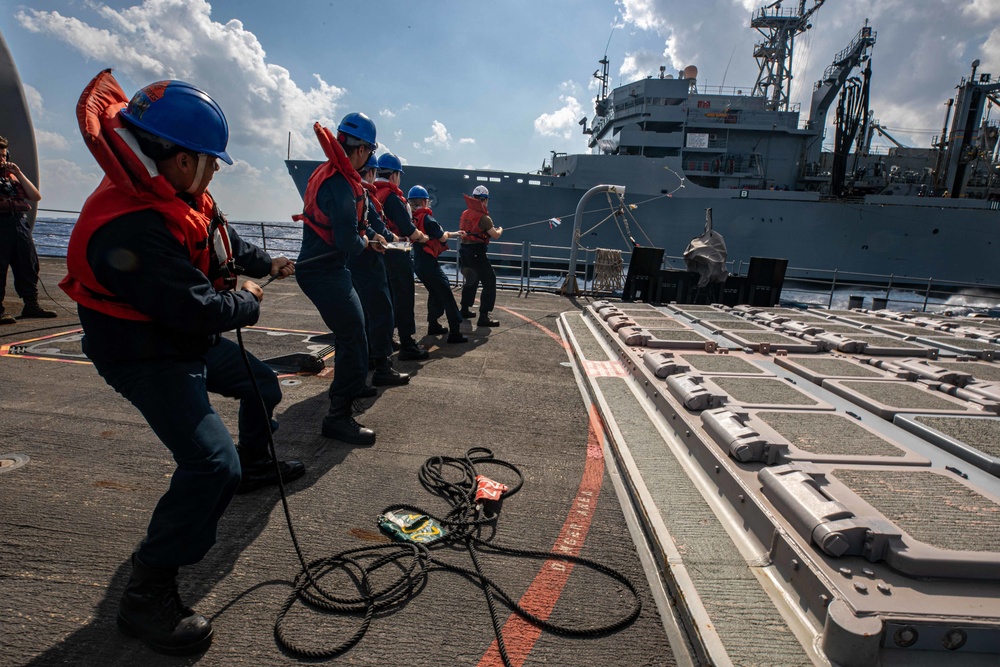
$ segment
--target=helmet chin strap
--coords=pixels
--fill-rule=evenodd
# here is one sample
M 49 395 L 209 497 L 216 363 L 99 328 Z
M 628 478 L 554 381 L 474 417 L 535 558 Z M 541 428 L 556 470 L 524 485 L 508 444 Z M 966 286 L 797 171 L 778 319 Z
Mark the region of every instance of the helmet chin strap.
M 208 160 L 208 156 L 203 153 L 198 153 L 198 160 L 194 177 L 190 185 L 186 191 L 190 194 L 195 194 L 199 188 Z

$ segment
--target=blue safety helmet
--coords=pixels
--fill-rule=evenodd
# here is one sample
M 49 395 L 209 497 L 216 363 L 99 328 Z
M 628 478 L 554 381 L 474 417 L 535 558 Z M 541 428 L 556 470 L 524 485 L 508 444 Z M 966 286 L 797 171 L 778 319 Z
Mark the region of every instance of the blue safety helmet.
M 338 133 L 342 133 L 359 139 L 373 146 L 377 147 L 376 136 L 376 127 L 373 121 L 369 117 L 362 113 L 355 112 L 345 116 L 338 127 Z
M 151 134 L 187 149 L 218 158 L 231 165 L 233 160 L 226 151 L 229 136 L 228 123 L 220 107 L 207 93 L 188 83 L 177 80 L 165 80 L 148 85 L 137 91 L 121 114 L 129 123 Z
M 429 199 L 429 194 L 427 190 L 422 186 L 418 185 L 414 185 L 409 190 L 407 198 L 410 199 Z
M 369 157 L 366 163 L 362 169 L 362 171 L 366 171 L 372 169 L 378 169 L 378 161 L 373 152 Z
M 378 169 L 383 170 L 388 170 L 398 172 L 401 174 L 404 173 L 400 159 L 392 153 L 386 152 L 378 158 Z

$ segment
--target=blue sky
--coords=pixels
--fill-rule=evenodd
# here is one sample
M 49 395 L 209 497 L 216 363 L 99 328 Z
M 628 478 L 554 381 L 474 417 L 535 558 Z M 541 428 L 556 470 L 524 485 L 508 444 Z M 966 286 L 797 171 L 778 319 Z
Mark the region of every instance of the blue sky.
M 586 142 L 576 121 L 593 115 L 594 71 L 607 48 L 613 84 L 657 73 L 662 64 L 672 73 L 692 63 L 699 68 L 699 84 L 753 88 L 758 69 L 751 50 L 761 36 L 748 25 L 753 10 L 765 3 L 747 0 L 505 0 L 489 3 L 465 0 L 356 2 L 321 0 L 258 1 L 254 0 L 38 0 L 23 3 L 5 0 L 0 11 L 0 28 L 12 52 L 29 96 L 39 148 L 44 207 L 77 211 L 101 175 L 82 142 L 75 122 L 75 103 L 83 87 L 100 70 L 110 66 L 127 93 L 156 80 L 179 77 L 203 87 L 220 102 L 231 124 L 230 152 L 238 161 L 218 174 L 211 188 L 224 209 L 235 220 L 286 220 L 302 206 L 283 164 L 291 137 L 291 156 L 319 158 L 320 151 L 310 130 L 313 120 L 334 126 L 347 111 L 364 111 L 377 122 L 379 142 L 410 165 L 537 171 L 551 152 L 586 152 Z M 813 28 L 797 41 L 792 99 L 808 110 L 811 88 L 835 54 L 846 46 L 869 18 L 879 37 L 874 51 L 872 107 L 880 121 L 907 145 L 926 146 L 941 129 L 946 101 L 974 58 L 982 60 L 980 71 L 1000 76 L 1000 0 L 827 0 L 812 17 Z

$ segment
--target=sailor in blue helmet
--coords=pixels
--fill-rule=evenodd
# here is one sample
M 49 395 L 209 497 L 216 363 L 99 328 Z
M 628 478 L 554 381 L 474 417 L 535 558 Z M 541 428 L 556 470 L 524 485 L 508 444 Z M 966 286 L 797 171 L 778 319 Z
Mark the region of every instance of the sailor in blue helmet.
M 364 311 L 347 265 L 349 259 L 362 254 L 374 238 L 368 230 L 369 207 L 368 196 L 359 173 L 377 148 L 375 123 L 363 113 L 350 113 L 343 118 L 335 135 L 317 122 L 314 128 L 327 159 L 310 177 L 304 197 L 304 212 L 294 218 L 304 223 L 303 238 L 298 261 L 303 264 L 297 274 L 299 286 L 316 307 L 335 339 L 334 377 L 328 392 L 330 407 L 323 420 L 321 432 L 324 436 L 350 444 L 367 446 L 376 443 L 376 433 L 355 421 L 352 410 L 353 399 L 367 393 L 368 351 Z
M 413 212 L 413 222 L 415 227 L 428 237 L 427 241 L 414 243 L 414 265 L 416 273 L 428 292 L 428 335 L 439 335 L 447 333 L 447 343 L 465 343 L 469 339 L 460 332 L 460 325 L 463 320 L 446 276 L 440 266 L 437 259 L 447 248 L 447 242 L 450 238 L 463 236 L 462 232 L 449 232 L 444 230 L 436 220 L 429 205 L 430 194 L 423 186 L 415 185 L 408 191 L 408 201 Z M 446 315 L 449 325 L 446 330 L 438 321 L 442 314 Z
M 275 372 L 249 354 L 253 378 L 249 376 L 238 346 L 220 333 L 257 323 L 263 295 L 260 285 L 247 280 L 236 290 L 238 272 L 257 277 L 291 275 L 295 267 L 286 257 L 273 258 L 228 227 L 207 189 L 220 161 L 233 164 L 227 152 L 228 125 L 220 107 L 203 91 L 182 81 L 160 81 L 138 91 L 129 102 L 108 69 L 91 81 L 79 100 L 80 126 L 87 144 L 107 175 L 83 206 L 66 251 L 68 274 L 59 286 L 76 301 L 84 333 L 83 349 L 105 381 L 137 408 L 172 455 L 177 467 L 149 522 L 147 534 L 132 557 L 132 572 L 116 614 L 119 627 L 163 653 L 180 654 L 201 651 L 211 643 L 211 621 L 181 604 L 176 583 L 178 568 L 199 562 L 215 542 L 217 523 L 234 494 L 279 482 L 268 448 L 271 413 L 282 397 Z M 240 400 L 238 446 L 209 401 L 208 391 Z M 305 473 L 300 461 L 279 462 L 280 475 L 286 483 Z
M 409 252 L 391 251 L 385 254 L 384 260 L 393 303 L 394 323 L 399 335 L 400 345 L 398 356 L 400 360 L 422 360 L 429 358 L 429 353 L 414 340 L 416 330 L 414 310 L 415 292 L 413 259 Z M 374 183 L 377 199 L 383 207 L 383 219 L 388 230 L 398 238 L 405 238 L 414 242 L 427 242 L 428 236 L 414 227 L 410 207 L 400 186 L 403 170 L 401 161 L 396 155 L 386 152 L 378 158 L 378 176 Z
M 389 292 L 384 261 L 388 240 L 395 241 L 394 235 L 386 229 L 382 216 L 382 206 L 376 197 L 376 191 L 373 182 L 376 177 L 377 161 L 373 153 L 361 170 L 362 184 L 368 194 L 369 245 L 361 254 L 351 257 L 347 263 L 355 289 L 358 293 L 365 313 L 369 363 L 374 370 L 372 380 L 374 386 L 402 385 L 409 383 L 409 375 L 395 370 L 391 362 L 394 316 L 391 297 Z

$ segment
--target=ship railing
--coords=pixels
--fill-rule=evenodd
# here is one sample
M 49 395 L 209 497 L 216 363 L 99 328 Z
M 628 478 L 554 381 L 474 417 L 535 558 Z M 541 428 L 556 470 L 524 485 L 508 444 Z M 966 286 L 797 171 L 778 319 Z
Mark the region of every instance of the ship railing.
M 930 277 L 856 272 L 787 266 L 783 294 L 787 297 L 801 291 L 815 297 L 823 294 L 823 305 L 829 308 L 835 307 L 835 301 L 842 303 L 846 294 L 849 307 L 863 307 L 879 310 L 887 308 L 898 311 L 914 311 L 925 312 L 930 309 L 964 308 L 1000 312 L 1000 285 L 994 285 L 937 279 Z M 736 275 L 743 275 L 749 264 L 741 261 L 737 264 Z
M 818 305 L 832 306 L 846 295 L 858 297 L 867 305 L 870 300 L 873 308 L 886 304 L 892 309 L 925 311 L 931 308 L 965 307 L 1000 311 L 1000 285 L 970 283 L 927 277 L 853 272 L 817 268 L 788 266 L 783 294 L 790 295 L 798 290 L 807 291 Z M 489 256 L 496 270 L 498 288 L 524 292 L 562 292 L 569 272 L 570 247 L 526 242 L 493 241 L 489 245 Z M 243 239 L 259 245 L 273 255 L 297 256 L 301 242 L 301 225 L 293 222 L 230 222 Z M 39 256 L 64 257 L 77 212 L 41 208 L 33 230 Z M 580 294 L 598 297 L 621 296 L 621 290 L 595 289 L 597 248 L 582 248 L 579 253 L 576 276 Z M 451 249 L 440 257 L 446 273 L 455 288 L 464 285 L 465 280 L 459 267 L 457 250 Z M 682 257 L 666 256 L 661 268 L 675 270 L 686 268 Z M 738 276 L 747 274 L 749 263 L 740 261 L 728 264 L 730 272 Z M 622 251 L 624 281 L 631 252 Z M 73 214 L 72 219 L 62 214 Z
M 565 284 L 569 271 L 571 247 L 566 246 L 519 242 L 490 241 L 487 253 L 497 277 L 497 287 L 501 289 L 515 289 L 525 294 L 533 292 L 560 292 Z M 609 296 L 616 291 L 594 291 L 597 248 L 582 248 L 579 252 L 576 277 L 581 293 L 596 296 L 602 295 Z M 453 287 L 463 287 L 466 279 L 459 264 L 457 250 L 450 248 L 438 258 Z M 632 253 L 622 251 L 623 262 L 625 266 Z M 620 281 L 624 283 L 624 270 Z

